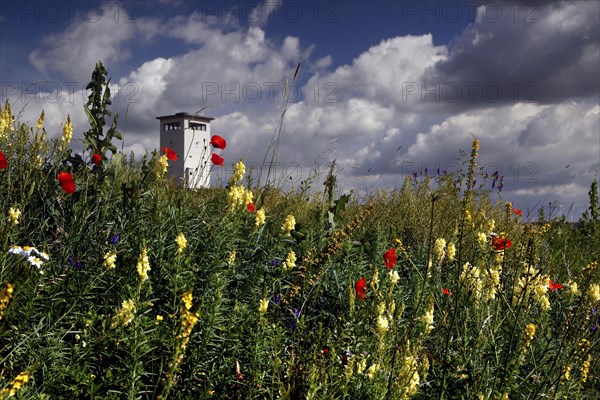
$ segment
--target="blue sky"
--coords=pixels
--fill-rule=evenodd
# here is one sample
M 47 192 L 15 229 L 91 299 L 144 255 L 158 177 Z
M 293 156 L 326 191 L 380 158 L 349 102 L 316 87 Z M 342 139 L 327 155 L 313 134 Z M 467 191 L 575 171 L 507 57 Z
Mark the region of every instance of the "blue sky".
M 295 185 L 317 172 L 316 187 L 335 158 L 342 189 L 369 193 L 376 189 L 400 186 L 404 176 L 416 171 L 456 170 L 459 149 L 468 149 L 473 138 L 481 139 L 480 160 L 488 174 L 498 170 L 505 176 L 501 198 L 512 202 L 535 218 L 537 208 L 552 202 L 557 211 L 575 219 L 587 208 L 587 189 L 598 172 L 600 156 L 600 4 L 593 1 L 516 2 L 506 1 L 168 1 L 5 1 L 0 5 L 0 96 L 10 99 L 25 120 L 35 121 L 43 108 L 47 114 L 46 128 L 51 136 L 58 136 L 68 113 L 74 120 L 75 136 L 86 129 L 82 92 L 98 59 L 104 62 L 114 85 L 114 109 L 120 113 L 120 128 L 125 131 L 125 150 L 138 154 L 159 147 L 157 116 L 209 107 L 205 113 L 215 118 L 212 130 L 228 139 L 226 161 L 242 158 L 249 164 L 260 164 L 279 118 L 283 83 L 292 76 L 298 61 L 302 64 L 295 97 L 287 112 L 281 144 L 279 176 Z

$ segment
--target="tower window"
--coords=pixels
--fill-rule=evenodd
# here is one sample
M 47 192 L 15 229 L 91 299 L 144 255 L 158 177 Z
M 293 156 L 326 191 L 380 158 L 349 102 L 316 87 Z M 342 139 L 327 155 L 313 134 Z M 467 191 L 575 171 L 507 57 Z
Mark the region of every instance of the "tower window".
M 189 124 L 190 128 L 194 130 L 205 131 L 207 130 L 207 128 L 206 124 L 190 122 Z
M 181 122 L 173 122 L 169 123 L 165 123 L 163 126 L 165 131 L 178 130 L 182 129 L 181 128 Z

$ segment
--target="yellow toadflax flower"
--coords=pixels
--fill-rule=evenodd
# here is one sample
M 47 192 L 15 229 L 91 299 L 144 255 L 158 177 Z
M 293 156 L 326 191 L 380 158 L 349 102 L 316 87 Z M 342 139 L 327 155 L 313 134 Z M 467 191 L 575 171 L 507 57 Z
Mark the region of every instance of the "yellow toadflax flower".
M 455 260 L 456 252 L 456 248 L 454 244 L 455 243 L 449 243 L 446 248 L 446 255 L 448 259 L 449 262 L 451 262 Z
M 157 164 L 157 175 L 160 177 L 164 177 L 168 170 L 168 159 L 165 153 L 159 157 Z
M 486 245 L 488 240 L 488 236 L 483 232 L 478 232 L 477 236 L 477 240 L 480 246 L 484 246 Z
M 136 266 L 138 274 L 142 282 L 148 280 L 148 271 L 150 270 L 150 266 L 149 261 L 147 254 L 147 250 L 145 246 L 144 246 L 138 260 L 137 266 Z
M 180 255 L 187 246 L 187 241 L 183 233 L 179 233 L 175 240 L 177 245 L 177 254 Z
M 30 379 L 30 375 L 28 371 L 23 371 L 12 381 L 8 387 L 0 391 L 0 398 L 4 398 L 6 396 L 11 397 L 16 396 L 19 390 L 20 390 L 27 384 Z
M 36 124 L 37 131 L 41 130 L 45 116 L 45 113 L 43 109 L 42 112 Z
M 113 321 L 110 328 L 115 328 L 121 326 L 125 326 L 129 324 L 133 320 L 135 316 L 136 308 L 134 301 L 131 299 L 123 302 L 121 307 L 118 313 L 114 316 Z
M 103 266 L 108 269 L 114 269 L 116 265 L 117 254 L 115 250 L 112 250 L 104 255 L 104 259 Z
M 295 267 L 297 259 L 296 255 L 294 251 L 290 251 L 286 259 L 283 264 L 283 271 L 287 271 Z
M 267 299 L 264 298 L 260 300 L 259 306 L 259 310 L 260 314 L 264 314 L 267 312 L 269 303 Z
M 8 218 L 12 225 L 13 224 L 14 225 L 19 224 L 19 219 L 21 215 L 21 211 L 17 208 L 15 208 L 11 207 L 8 212 Z
M 438 238 L 435 242 L 433 251 L 435 256 L 439 261 L 443 258 L 446 245 L 446 240 L 442 238 Z
M 11 300 L 13 291 L 14 291 L 14 287 L 11 283 L 7 283 L 0 293 L 0 320 L 2 319 L 4 311 L 7 308 L 10 301 Z
M 389 322 L 386 316 L 382 315 L 379 315 L 376 322 L 377 327 L 380 333 L 383 334 L 387 333 L 389 330 Z
M 524 331 L 523 337 L 526 342 L 526 343 L 530 343 L 532 341 L 536 331 L 536 327 L 535 324 L 531 323 L 529 323 L 526 327 Z
M 63 133 L 61 139 L 61 146 L 64 151 L 69 145 L 72 139 L 73 129 L 70 117 L 68 114 L 67 119 L 67 120 L 63 128 Z
M 234 263 L 236 259 L 236 252 L 237 251 L 233 250 L 229 253 L 227 260 L 227 263 L 230 268 Z
M 424 324 L 424 334 L 426 335 L 430 333 L 434 326 L 434 305 L 433 300 L 431 300 L 425 313 L 425 314 L 420 317 L 419 316 L 419 321 Z
M 571 281 L 567 282 L 567 289 L 570 296 L 576 296 L 579 294 L 577 282 L 569 280 Z
M 368 378 L 372 380 L 373 378 L 374 380 L 375 376 L 379 370 L 379 365 L 377 364 L 372 364 L 369 368 L 367 372 L 367 374 Z
M 420 377 L 418 371 L 418 364 L 416 359 L 412 356 L 406 356 L 404 358 L 402 366 L 399 372 L 400 379 L 404 382 L 404 386 L 402 394 L 402 398 L 409 398 L 413 396 L 417 393 L 420 382 Z
M 600 285 L 598 284 L 591 284 L 587 292 L 590 299 L 593 303 L 598 302 L 600 299 Z
M 186 310 L 190 310 L 192 308 L 193 304 L 193 296 L 191 291 L 186 291 L 182 296 L 182 303 L 184 306 Z
M 390 279 L 392 284 L 394 285 L 398 282 L 400 278 L 398 272 L 395 270 L 390 270 L 389 273 Z
M 12 131 L 14 130 L 13 121 L 13 117 L 8 99 L 6 99 L 4 111 L 0 105 L 0 138 L 6 136 L 9 130 Z
M 580 374 L 581 382 L 584 383 L 588 380 L 589 375 L 589 371 L 591 364 L 592 357 L 590 353 L 584 362 L 583 362 L 580 370 Z
M 295 222 L 295 217 L 292 215 L 287 215 L 285 219 L 281 229 L 282 229 L 284 236 L 289 236 L 291 235 L 291 231 L 295 229 L 296 221 Z
M 244 163 L 240 160 L 235 164 L 234 169 L 233 175 L 231 177 L 229 181 L 230 186 L 235 186 L 242 180 L 246 170 Z
M 262 208 L 256 212 L 255 221 L 255 226 L 258 227 L 259 227 L 265 223 L 266 217 L 265 210 Z

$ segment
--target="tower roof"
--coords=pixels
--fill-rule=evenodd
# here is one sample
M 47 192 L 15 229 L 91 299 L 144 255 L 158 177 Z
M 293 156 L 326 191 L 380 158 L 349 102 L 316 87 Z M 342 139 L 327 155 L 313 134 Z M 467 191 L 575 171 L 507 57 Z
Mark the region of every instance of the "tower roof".
M 209 117 L 190 114 L 186 112 L 179 112 L 172 115 L 161 116 L 155 118 L 160 120 L 167 119 L 179 118 L 195 120 L 211 123 L 209 122 L 215 119 L 211 117 Z

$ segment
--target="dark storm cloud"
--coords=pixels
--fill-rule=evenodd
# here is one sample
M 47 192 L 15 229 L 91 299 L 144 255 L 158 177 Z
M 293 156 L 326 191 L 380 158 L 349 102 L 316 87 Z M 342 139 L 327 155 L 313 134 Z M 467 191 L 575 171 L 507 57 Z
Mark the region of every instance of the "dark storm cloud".
M 567 99 L 583 98 L 598 95 L 600 88 L 600 1 L 576 1 L 550 2 L 494 2 L 480 6 L 475 23 L 471 24 L 450 46 L 449 56 L 429 70 L 424 80 L 423 86 L 439 95 L 448 107 L 490 106 L 514 102 L 527 101 L 544 104 L 557 103 Z M 434 95 L 423 98 L 427 102 L 435 101 Z

